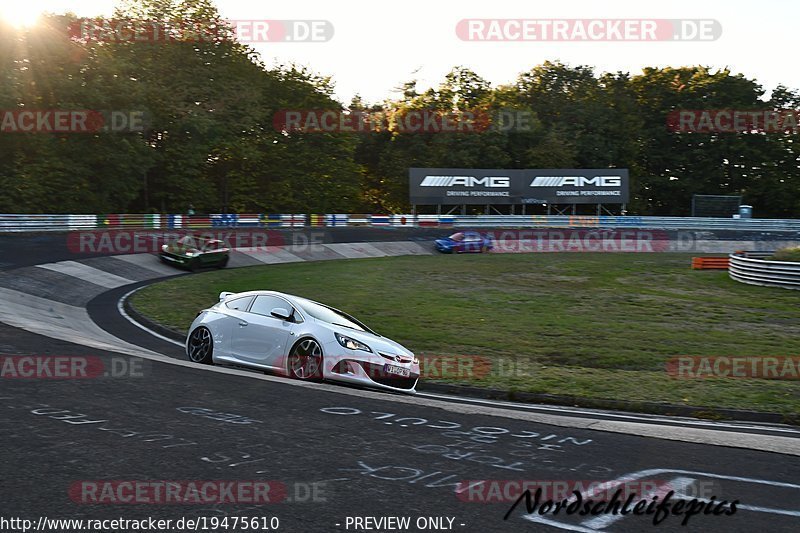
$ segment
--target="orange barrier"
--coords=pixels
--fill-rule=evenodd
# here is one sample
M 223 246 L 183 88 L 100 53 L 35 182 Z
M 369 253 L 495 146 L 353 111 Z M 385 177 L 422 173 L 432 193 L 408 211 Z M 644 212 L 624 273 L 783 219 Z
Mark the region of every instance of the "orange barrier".
M 692 257 L 692 269 L 706 269 L 727 270 L 729 266 L 729 257 Z

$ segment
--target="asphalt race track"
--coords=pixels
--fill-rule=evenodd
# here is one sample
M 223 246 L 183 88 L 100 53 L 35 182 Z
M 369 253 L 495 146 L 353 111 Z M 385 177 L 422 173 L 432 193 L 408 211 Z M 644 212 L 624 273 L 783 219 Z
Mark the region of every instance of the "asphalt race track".
M 73 264 L 68 257 L 31 245 L 15 264 L 7 264 L 0 276 L 4 310 L 0 314 L 0 354 L 7 356 L 80 356 L 101 365 L 91 379 L 2 379 L 0 387 L 0 478 L 2 482 L 2 518 L 46 519 L 143 519 L 279 518 L 278 531 L 640 531 L 754 531 L 800 531 L 800 431 L 784 426 L 698 427 L 690 423 L 680 426 L 577 416 L 568 417 L 520 409 L 373 392 L 325 384 L 305 384 L 234 368 L 200 367 L 182 359 L 181 348 L 144 332 L 113 311 L 121 294 L 173 272 L 162 270 L 155 257 L 131 260 L 98 257 L 86 260 L 90 267 Z M 652 489 L 647 498 L 674 489 L 674 498 L 740 501 L 733 516 L 699 513 L 682 526 L 683 516 L 668 516 L 656 527 L 652 515 L 526 515 L 522 503 L 504 520 L 514 500 L 502 491 L 525 479 L 553 488 L 598 481 L 609 482 L 623 478 Z M 129 504 L 113 488 L 131 482 L 258 482 L 270 497 L 253 503 L 244 495 L 234 503 L 148 501 L 141 497 Z M 407 529 L 385 521 L 388 517 L 409 517 Z M 43 268 L 32 265 L 66 259 L 69 263 Z

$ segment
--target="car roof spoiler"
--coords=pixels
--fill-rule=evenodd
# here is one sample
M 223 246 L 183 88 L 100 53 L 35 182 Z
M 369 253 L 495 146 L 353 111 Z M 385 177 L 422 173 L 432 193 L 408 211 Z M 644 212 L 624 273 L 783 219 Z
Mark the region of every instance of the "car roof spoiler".
M 219 297 L 219 301 L 223 301 L 226 298 L 231 295 L 235 294 L 237 293 L 231 292 L 220 292 Z

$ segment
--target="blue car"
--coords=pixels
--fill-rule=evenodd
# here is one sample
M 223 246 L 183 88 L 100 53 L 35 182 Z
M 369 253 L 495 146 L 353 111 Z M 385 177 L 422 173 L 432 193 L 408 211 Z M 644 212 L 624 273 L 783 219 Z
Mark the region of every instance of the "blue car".
M 481 253 L 493 249 L 494 245 L 491 236 L 482 234 L 474 231 L 456 232 L 448 237 L 435 240 L 435 244 L 437 251 L 444 253 Z

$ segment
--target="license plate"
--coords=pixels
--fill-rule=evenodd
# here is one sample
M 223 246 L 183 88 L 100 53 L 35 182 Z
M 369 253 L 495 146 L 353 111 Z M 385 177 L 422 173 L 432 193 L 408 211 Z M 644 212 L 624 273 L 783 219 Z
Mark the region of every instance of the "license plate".
M 392 365 L 386 364 L 384 367 L 384 372 L 387 374 L 396 375 L 402 377 L 410 377 L 410 369 Z

